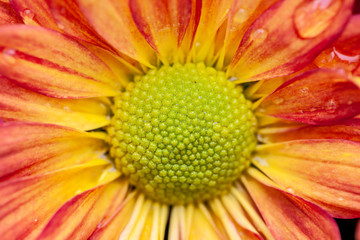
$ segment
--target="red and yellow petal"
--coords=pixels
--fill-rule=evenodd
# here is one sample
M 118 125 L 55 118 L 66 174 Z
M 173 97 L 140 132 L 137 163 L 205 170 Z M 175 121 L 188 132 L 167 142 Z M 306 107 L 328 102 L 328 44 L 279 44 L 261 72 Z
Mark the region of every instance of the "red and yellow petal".
M 35 123 L 12 122 L 10 123 L 2 123 L 0 126 L 0 135 L 2 136 L 0 140 L 0 178 L 1 180 L 49 172 L 55 170 L 83 163 L 96 158 L 105 151 L 107 147 L 103 139 L 99 138 L 98 134 L 88 133 L 84 133 L 58 126 Z
M 254 164 L 274 181 L 295 194 L 307 200 L 320 206 L 328 212 L 334 217 L 345 218 L 360 217 L 360 185 L 358 180 L 360 179 L 360 162 L 359 158 L 360 154 L 360 143 L 341 139 L 312 139 L 310 140 L 297 140 L 274 144 L 264 145 L 259 148 L 253 159 Z
M 345 30 L 337 41 L 330 47 L 322 52 L 314 61 L 315 64 L 320 67 L 339 68 L 343 68 L 350 72 L 353 72 L 360 67 L 360 14 L 351 16 L 350 21 Z
M 293 140 L 300 139 L 341 139 L 355 141 L 360 142 L 360 119 L 353 119 L 345 121 L 341 124 L 328 126 L 309 126 L 274 128 L 266 128 L 259 130 L 259 134 L 261 139 L 266 143 L 273 142 L 280 142 Z
M 105 0 L 101 2 L 101 7 L 99 7 L 97 0 L 76 0 L 80 9 L 88 21 L 95 30 L 101 36 L 113 47 L 121 53 L 146 65 L 156 64 L 155 59 L 155 51 L 150 47 L 137 28 L 132 18 L 129 6 L 128 1 L 123 1 Z
M 5 2 L 0 2 L 0 25 L 7 24 L 11 24 L 22 23 L 21 17 L 20 19 L 17 14 L 10 4 Z
M 65 126 L 81 130 L 90 130 L 102 127 L 108 125 L 110 121 L 108 116 L 109 112 L 109 107 L 107 102 L 103 100 L 95 98 L 87 99 L 56 99 L 39 94 L 23 88 L 3 77 L 0 77 L 0 85 L 2 86 L 0 90 L 0 118 L 5 121 L 23 121 L 38 122 L 54 124 Z
M 151 47 L 157 51 L 163 63 L 167 64 L 176 62 L 178 57 L 178 49 L 183 39 L 191 17 L 191 0 L 173 0 L 169 1 L 161 0 L 150 0 L 146 1 L 134 0 L 130 0 L 129 4 L 133 19 L 137 27 Z
M 44 0 L 10 0 L 10 2 L 13 7 L 21 17 L 24 23 L 28 25 L 39 26 L 45 27 L 50 29 L 59 30 L 60 30 L 56 24 L 51 14 L 48 6 Z
M 260 106 L 259 111 L 264 114 L 288 120 L 311 124 L 334 124 L 354 116 L 360 113 L 360 88 L 356 85 L 345 75 L 332 70 L 316 69 L 315 70 L 306 72 L 286 82 L 282 85 L 274 92 L 264 99 Z
M 241 43 L 229 68 L 228 74 L 238 78 L 238 82 L 253 81 L 259 79 L 265 79 L 277 77 L 293 73 L 309 64 L 319 53 L 336 39 L 345 27 L 352 11 L 353 0 L 335 0 L 323 2 L 315 1 L 305 1 L 299 0 L 289 1 L 281 0 L 265 11 L 250 27 L 245 34 Z
M 0 70 L 3 75 L 34 91 L 53 97 L 64 98 L 77 98 L 101 96 L 112 96 L 118 93 L 120 85 L 115 76 L 105 63 L 82 45 L 72 39 L 54 31 L 41 28 L 23 25 L 0 26 L 0 48 L 3 52 L 0 56 Z
M 266 223 L 276 240 L 277 239 L 298 239 L 300 240 L 317 238 L 318 239 L 333 239 L 339 240 L 341 239 L 339 231 L 335 221 L 324 211 L 315 205 L 291 194 L 279 190 L 259 182 L 250 176 L 242 177 L 243 182 L 250 193 Z
M 67 34 L 79 39 L 107 49 L 112 50 L 97 33 L 92 28 L 83 15 L 76 2 L 68 0 L 43 0 L 44 4 L 48 4 L 51 13 L 58 27 Z
M 96 187 L 80 194 L 67 201 L 56 213 L 51 219 L 37 239 L 84 239 L 88 239 L 98 226 L 102 224 L 102 221 L 107 214 L 112 214 L 106 211 L 110 209 L 113 204 L 118 202 L 122 202 L 127 191 L 128 184 L 124 181 L 115 181 L 108 184 Z
M 45 226 L 47 222 L 62 204 L 69 199 L 77 194 L 104 183 L 101 179 L 104 170 L 110 166 L 104 161 L 98 161 L 82 165 L 47 174 L 31 176 L 7 181 L 0 183 L 0 225 L 1 223 L 0 233 L 3 239 L 35 239 Z

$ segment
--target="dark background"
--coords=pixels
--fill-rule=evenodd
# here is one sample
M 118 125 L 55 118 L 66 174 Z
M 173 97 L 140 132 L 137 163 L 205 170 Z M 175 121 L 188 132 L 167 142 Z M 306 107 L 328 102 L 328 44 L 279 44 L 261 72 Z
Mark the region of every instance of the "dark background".
M 355 228 L 357 221 L 357 219 L 350 219 L 346 220 L 342 219 L 336 219 L 337 222 L 339 226 L 342 237 L 343 240 L 353 240 L 354 238 Z M 360 14 L 360 0 L 356 0 L 355 3 L 354 9 L 354 13 Z

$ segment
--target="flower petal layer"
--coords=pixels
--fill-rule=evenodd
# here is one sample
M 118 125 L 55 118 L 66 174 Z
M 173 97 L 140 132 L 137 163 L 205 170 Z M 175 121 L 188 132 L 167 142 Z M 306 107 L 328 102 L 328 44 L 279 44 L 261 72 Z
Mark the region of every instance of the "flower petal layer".
M 351 72 L 353 72 L 360 68 L 360 14 L 351 16 L 350 21 L 345 30 L 337 41 L 329 48 L 323 51 L 314 61 L 315 64 L 320 67 L 343 68 Z
M 191 0 L 173 0 L 169 1 L 161 0 L 150 0 L 146 1 L 136 0 L 130 0 L 129 2 L 131 13 L 137 27 L 149 44 L 159 53 L 161 60 L 165 63 L 172 63 L 177 60 L 178 48 L 183 40 L 191 15 Z
M 106 145 L 102 139 L 95 138 L 89 133 L 84 133 L 58 126 L 33 123 L 12 122 L 10 123 L 2 123 L 0 126 L 0 135 L 2 136 L 0 140 L 0 180 L 49 172 L 55 170 L 82 163 L 93 159 L 98 155 L 105 151 Z
M 317 239 L 332 239 L 340 240 L 340 234 L 335 221 L 324 211 L 318 207 L 302 199 L 263 184 L 250 177 L 245 177 L 243 181 L 255 202 L 259 210 L 266 222 L 270 230 L 276 239 L 300 239 L 298 240 L 312 239 L 316 236 Z
M 99 180 L 104 170 L 108 165 L 101 161 L 78 166 L 49 174 L 39 175 L 12 180 L 0 183 L 0 225 L 1 223 L 0 233 L 3 239 L 35 239 L 50 218 L 63 203 L 75 195 L 103 183 Z
M 22 20 L 18 17 L 16 13 L 12 7 L 9 3 L 1 2 L 0 3 L 0 25 L 7 24 L 11 24 L 22 23 Z
M 60 30 L 56 24 L 51 14 L 48 6 L 44 0 L 10 0 L 11 5 L 12 5 L 22 19 L 24 23 L 28 25 L 41 26 L 47 28 L 56 30 Z
M 56 32 L 38 27 L 22 25 L 9 25 L 0 27 L 0 48 L 3 52 L 0 56 L 0 70 L 3 75 L 34 91 L 36 91 L 49 96 L 63 98 L 76 98 L 100 96 L 109 96 L 116 95 L 119 88 L 115 75 L 110 70 L 102 61 L 82 45 L 70 38 Z
M 360 142 L 360 119 L 352 119 L 338 125 L 324 126 L 307 126 L 283 128 L 271 128 L 260 130 L 259 133 L 261 135 L 261 139 L 265 142 L 280 142 L 299 139 L 341 139 L 355 141 Z
M 82 12 L 88 21 L 98 33 L 101 36 L 110 44 L 121 53 L 122 53 L 147 65 L 155 64 L 154 52 L 138 30 L 132 18 L 129 6 L 128 1 L 105 0 L 101 2 L 100 8 L 98 0 L 76 0 Z
M 124 202 L 118 202 L 117 206 L 114 206 L 111 217 L 103 221 L 101 225 L 98 226 L 96 230 L 90 238 L 91 240 L 98 239 L 119 239 L 123 240 L 130 239 L 164 239 L 164 235 L 169 211 L 168 206 L 159 204 L 148 199 L 146 201 L 143 195 L 136 196 L 137 194 L 133 192 L 126 198 Z
M 332 139 L 326 140 L 296 140 L 282 143 L 266 145 L 260 148 L 254 159 L 253 163 L 262 171 L 277 183 L 289 191 L 303 198 L 320 206 L 328 212 L 334 217 L 345 218 L 360 217 L 360 186 L 359 182 L 360 176 L 360 143 L 346 140 Z
M 319 53 L 336 39 L 344 28 L 351 15 L 352 10 L 353 0 L 308 1 L 296 0 L 288 1 L 284 0 L 280 0 L 263 13 L 250 27 L 245 34 L 243 39 L 231 64 L 229 70 L 229 75 L 239 78 L 238 82 L 243 82 L 277 77 L 292 73 L 304 67 L 312 61 Z
M 36 122 L 48 123 L 60 125 L 82 130 L 90 130 L 105 126 L 109 123 L 108 115 L 109 109 L 106 102 L 99 99 L 56 99 L 39 94 L 23 88 L 5 78 L 0 76 L 0 83 L 2 87 L 0 89 L 0 118 L 7 121 L 12 120 Z
M 317 69 L 300 75 L 284 83 L 276 91 L 265 98 L 260 107 L 265 114 L 284 119 L 310 124 L 333 124 L 354 116 L 360 113 L 360 89 L 350 80 L 345 75 L 329 70 Z
M 224 240 L 228 239 L 228 238 L 225 232 L 218 229 L 219 225 L 215 224 L 215 222 L 213 218 L 208 210 L 203 204 L 199 204 L 199 206 L 195 206 L 191 204 L 186 206 L 174 206 L 171 213 L 169 233 L 169 240 L 198 240 L 205 239 Z
M 82 193 L 74 197 L 68 201 L 59 209 L 46 226 L 38 239 L 88 239 L 89 237 L 101 222 L 107 213 L 107 209 L 111 208 L 114 202 L 122 202 L 127 191 L 127 183 L 123 181 L 115 181 L 105 185 L 99 186 Z
M 44 4 L 48 4 L 51 13 L 56 23 L 60 29 L 70 35 L 75 37 L 79 39 L 93 44 L 99 46 L 109 49 L 111 49 L 98 35 L 92 28 L 84 17 L 76 3 L 76 2 L 68 0 L 46 0 Z

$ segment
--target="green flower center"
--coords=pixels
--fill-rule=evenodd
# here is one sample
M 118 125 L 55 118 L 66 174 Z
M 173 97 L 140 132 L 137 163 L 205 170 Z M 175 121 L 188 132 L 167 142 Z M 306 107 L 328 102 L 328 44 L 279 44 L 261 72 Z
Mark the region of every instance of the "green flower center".
M 256 121 L 251 109 L 251 102 L 246 100 L 242 92 L 242 88 L 227 80 L 225 73 L 200 64 L 188 64 L 184 65 L 164 66 L 156 70 L 152 70 L 145 75 L 136 77 L 134 82 L 129 84 L 125 92 L 114 100 L 114 104 L 112 124 L 108 131 L 111 139 L 111 155 L 115 160 L 116 168 L 123 174 L 128 176 L 130 183 L 150 198 L 163 203 L 172 204 L 179 204 L 203 201 L 222 194 L 228 190 L 232 183 L 249 164 L 249 158 L 256 144 L 255 134 L 256 126 Z

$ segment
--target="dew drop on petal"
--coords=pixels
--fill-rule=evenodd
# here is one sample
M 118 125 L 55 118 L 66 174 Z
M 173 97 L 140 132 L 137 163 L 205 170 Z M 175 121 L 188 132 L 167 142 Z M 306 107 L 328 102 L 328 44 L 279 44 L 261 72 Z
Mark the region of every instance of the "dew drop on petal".
M 17 61 L 16 60 L 14 56 L 16 54 L 16 50 L 14 49 L 8 48 L 4 48 L 2 52 L 4 57 L 4 58 L 8 63 L 13 64 Z
M 265 29 L 260 28 L 258 29 L 257 29 L 251 33 L 250 38 L 253 41 L 257 43 L 261 43 L 261 42 L 265 41 L 266 37 L 267 39 L 268 33 Z
M 309 92 L 309 88 L 307 87 L 301 87 L 300 89 L 300 93 L 303 95 L 307 95 Z
M 339 201 L 343 201 L 345 199 L 343 197 L 339 197 L 338 199 Z
M 280 104 L 284 102 L 284 99 L 282 98 L 277 98 L 273 100 L 273 103 L 276 104 Z
M 235 23 L 236 24 L 240 24 L 246 21 L 249 17 L 248 13 L 244 8 L 240 8 L 234 15 L 233 20 Z
M 293 194 L 294 192 L 295 191 L 291 188 L 287 188 L 286 190 L 291 193 Z
M 338 107 L 338 103 L 333 99 L 330 99 L 330 100 L 326 102 L 325 106 L 325 110 L 330 113 L 334 113 Z
M 262 166 L 269 166 L 268 162 L 266 161 L 267 160 L 258 156 L 254 156 L 256 157 L 252 158 Z
M 299 36 L 303 38 L 313 38 L 318 36 L 325 30 L 329 27 L 332 22 L 332 20 L 337 14 L 341 6 L 342 0 L 312 0 L 310 1 L 304 1 L 296 8 L 294 16 L 294 22 L 295 28 Z
M 32 19 L 35 17 L 35 13 L 30 10 L 31 9 L 24 9 L 21 13 L 21 15 L 23 18 Z

